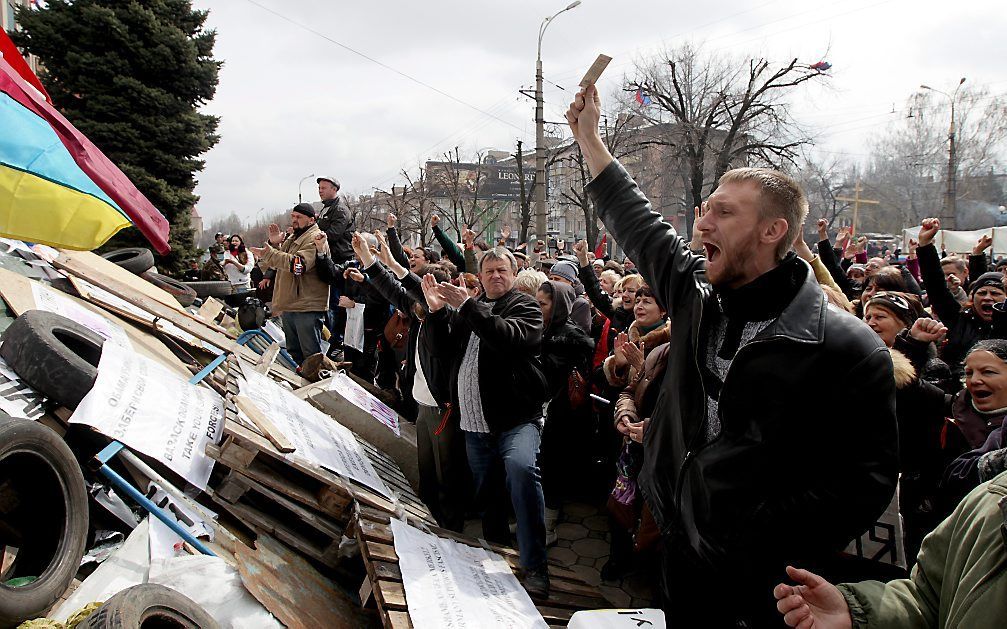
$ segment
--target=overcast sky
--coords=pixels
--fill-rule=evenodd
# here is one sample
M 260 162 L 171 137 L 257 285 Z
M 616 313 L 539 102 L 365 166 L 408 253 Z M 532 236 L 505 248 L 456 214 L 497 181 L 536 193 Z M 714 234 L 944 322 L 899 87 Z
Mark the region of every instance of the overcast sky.
M 563 8 L 568 0 L 455 0 L 336 2 L 329 0 L 195 0 L 196 7 L 210 9 L 208 25 L 217 30 L 216 58 L 224 62 L 216 97 L 205 109 L 221 117 L 219 144 L 205 156 L 207 168 L 198 175 L 199 212 L 209 221 L 234 211 L 248 221 L 260 212 L 291 207 L 296 202 L 299 181 L 308 174 L 338 176 L 346 193 L 362 194 L 400 182 L 397 174 L 458 145 L 463 154 L 486 148 L 513 149 L 517 138 L 534 148 L 534 102 L 516 91 L 533 86 L 536 38 L 542 19 Z M 636 60 L 688 40 L 703 44 L 705 49 L 738 55 L 762 53 L 773 59 L 815 63 L 826 53 L 833 66 L 831 90 L 809 89 L 796 96 L 799 119 L 821 133 L 820 150 L 862 158 L 869 138 L 906 115 L 906 100 L 923 83 L 951 89 L 962 75 L 1002 93 L 1007 91 L 1007 11 L 1002 0 L 860 0 L 812 2 L 801 0 L 674 2 L 663 0 L 586 0 L 578 7 L 558 17 L 546 33 L 542 52 L 545 78 L 567 90 L 546 83 L 546 121 L 559 121 L 583 72 L 601 51 L 615 58 L 598 86 L 604 96 L 620 86 Z M 318 200 L 313 179 L 303 186 L 305 200 Z M 376 61 L 369 60 L 341 46 L 349 47 Z

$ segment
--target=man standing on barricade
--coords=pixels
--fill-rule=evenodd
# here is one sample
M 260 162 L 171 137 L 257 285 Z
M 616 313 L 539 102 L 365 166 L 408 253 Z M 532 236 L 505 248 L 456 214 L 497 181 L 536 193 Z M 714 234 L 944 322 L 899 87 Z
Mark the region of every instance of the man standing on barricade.
M 485 293 L 473 299 L 465 287 L 436 281 L 431 273 L 423 277 L 422 288 L 430 313 L 423 324 L 429 326 L 420 351 L 434 355 L 452 366 L 450 379 L 452 404 L 459 414 L 447 420 L 460 422 L 477 495 L 489 512 L 483 518 L 484 536 L 494 542 L 508 540 L 506 513 L 491 495 L 499 481 L 493 472 L 502 466 L 515 515 L 524 587 L 532 596 L 542 599 L 548 595 L 549 583 L 546 561 L 544 499 L 537 460 L 540 444 L 547 385 L 538 360 L 543 331 L 543 317 L 537 300 L 514 289 L 518 263 L 511 252 L 501 246 L 486 251 L 479 260 L 479 275 Z
M 306 357 L 321 352 L 321 330 L 328 306 L 328 285 L 320 279 L 315 268 L 316 250 L 313 239 L 319 229 L 315 223 L 315 210 L 310 203 L 300 203 L 291 210 L 292 235 L 284 241 L 279 226 L 272 224 L 268 226 L 268 242 L 264 248 L 249 248 L 263 267 L 276 270 L 272 307 L 273 311 L 281 313 L 287 351 L 299 366 Z
M 742 168 L 727 172 L 704 206 L 694 229 L 693 250 L 651 205 L 599 136 L 600 102 L 594 85 L 580 91 L 566 115 L 594 179 L 587 187 L 605 227 L 634 262 L 673 322 L 668 364 L 654 413 L 643 438 L 645 457 L 639 483 L 665 538 L 663 581 L 664 606 L 674 626 L 743 627 L 777 626 L 779 621 L 771 591 L 795 556 L 805 564 L 826 565 L 853 539 L 868 529 L 889 503 L 895 490 L 898 460 L 892 362 L 886 348 L 865 324 L 829 305 L 807 264 L 789 251 L 807 213 L 807 201 L 798 184 L 788 176 L 770 169 Z M 850 382 L 858 386 L 857 411 L 836 402 L 847 398 Z

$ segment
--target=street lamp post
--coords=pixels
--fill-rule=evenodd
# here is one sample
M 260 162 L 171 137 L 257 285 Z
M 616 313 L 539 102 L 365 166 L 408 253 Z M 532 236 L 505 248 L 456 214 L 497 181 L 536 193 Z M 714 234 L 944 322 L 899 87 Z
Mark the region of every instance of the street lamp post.
M 302 195 L 301 190 L 304 182 L 316 176 L 313 174 L 309 174 L 300 180 L 299 185 L 298 203 L 302 203 Z
M 967 79 L 962 77 L 952 95 L 924 84 L 921 88 L 941 94 L 949 98 L 951 109 L 951 117 L 948 135 L 949 143 L 949 153 L 947 171 L 944 210 L 945 216 L 941 217 L 942 225 L 949 229 L 955 229 L 956 225 L 957 175 L 956 134 L 955 109 L 958 91 Z
M 544 141 L 544 119 L 543 76 L 541 53 L 542 39 L 549 24 L 559 15 L 580 5 L 582 0 L 576 0 L 550 17 L 544 19 L 539 28 L 536 63 L 535 117 L 536 127 L 536 175 L 534 193 L 536 216 L 535 228 L 537 238 L 542 239 L 547 237 L 546 207 L 546 159 Z

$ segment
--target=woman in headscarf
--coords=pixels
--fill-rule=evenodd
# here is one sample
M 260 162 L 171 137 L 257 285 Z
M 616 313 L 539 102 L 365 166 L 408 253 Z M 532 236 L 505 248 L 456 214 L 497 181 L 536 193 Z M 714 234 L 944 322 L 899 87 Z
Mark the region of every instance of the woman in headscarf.
M 905 556 L 911 567 L 925 535 L 934 528 L 946 514 L 938 506 L 938 486 L 945 467 L 962 449 L 952 441 L 950 450 L 948 444 L 945 408 L 952 392 L 950 370 L 936 355 L 935 342 L 940 342 L 946 333 L 946 326 L 927 317 L 918 298 L 907 292 L 876 292 L 865 306 L 865 322 L 891 350 L 896 389 L 896 410 L 899 438 L 899 510 L 903 519 L 905 536 Z
M 547 545 L 554 543 L 556 539 L 555 529 L 562 503 L 564 480 L 571 478 L 571 467 L 577 467 L 571 454 L 585 451 L 579 445 L 584 443 L 588 435 L 581 434 L 590 423 L 577 420 L 584 412 L 590 413 L 590 405 L 586 399 L 587 380 L 594 343 L 588 334 L 569 319 L 577 295 L 569 284 L 549 279 L 538 288 L 537 297 L 542 310 L 544 330 L 540 358 L 550 393 L 545 416 L 540 457 L 540 465 L 546 508 Z

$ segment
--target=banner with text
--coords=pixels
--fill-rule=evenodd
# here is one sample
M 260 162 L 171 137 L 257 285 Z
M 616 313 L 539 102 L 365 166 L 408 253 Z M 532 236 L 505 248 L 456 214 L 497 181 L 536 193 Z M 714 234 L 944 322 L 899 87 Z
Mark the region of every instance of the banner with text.
M 379 400 L 351 378 L 341 371 L 330 381 L 329 390 L 337 393 L 356 406 L 393 431 L 396 436 L 401 436 L 398 414 L 392 409 Z
M 134 349 L 124 329 L 116 323 L 104 316 L 94 312 L 74 301 L 67 296 L 42 284 L 33 281 L 31 285 L 34 299 L 37 309 L 57 314 L 77 322 L 98 334 L 107 340 L 121 347 Z
M 185 379 L 150 359 L 134 354 L 114 344 L 106 343 L 103 348 L 95 384 L 71 416 L 68 422 L 85 424 L 137 451 L 156 459 L 200 489 L 206 490 L 213 462 L 205 453 L 206 443 L 218 443 L 222 429 L 223 399 L 214 391 L 191 384 Z
M 546 628 L 546 623 L 506 561 L 497 554 L 482 548 L 473 547 L 423 532 L 393 517 L 391 525 L 411 622 L 416 629 L 430 628 L 501 627 Z
M 298 457 L 362 484 L 388 498 L 393 498 L 391 493 L 377 473 L 352 432 L 327 416 L 268 377 L 247 368 L 244 372 L 245 379 L 239 380 L 241 394 L 251 399 L 256 405 L 295 447 L 295 451 L 287 456 Z

